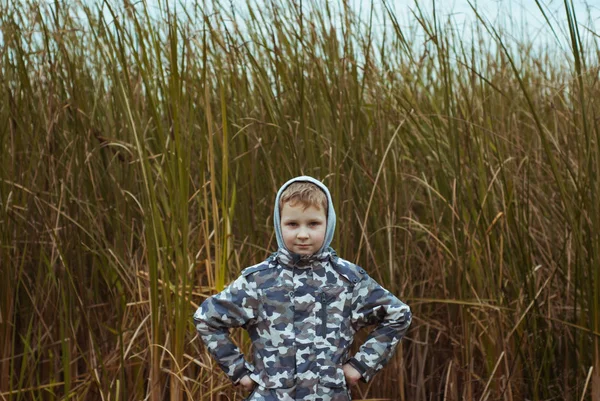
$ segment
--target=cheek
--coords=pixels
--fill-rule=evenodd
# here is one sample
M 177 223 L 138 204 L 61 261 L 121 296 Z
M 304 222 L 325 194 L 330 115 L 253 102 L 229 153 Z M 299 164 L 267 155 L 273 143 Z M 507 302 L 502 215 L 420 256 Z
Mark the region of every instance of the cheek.
M 319 230 L 318 234 L 317 234 L 320 241 L 324 241 L 326 233 L 326 229 L 321 229 L 323 230 Z
M 283 228 L 282 231 L 282 235 L 285 241 L 289 240 L 289 239 L 294 237 L 295 235 L 293 231 L 287 228 Z

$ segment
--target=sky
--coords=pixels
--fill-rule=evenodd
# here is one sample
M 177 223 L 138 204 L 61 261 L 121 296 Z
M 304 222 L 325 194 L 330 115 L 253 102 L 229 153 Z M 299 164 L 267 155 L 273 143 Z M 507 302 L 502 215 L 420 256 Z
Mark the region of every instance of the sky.
M 522 38 L 524 34 L 531 40 L 542 45 L 551 44 L 559 46 L 564 50 L 569 47 L 569 37 L 564 0 L 409 0 L 292 0 L 298 3 L 323 5 L 327 3 L 334 8 L 339 8 L 346 1 L 363 21 L 368 21 L 370 10 L 372 6 L 376 17 L 374 25 L 375 29 L 382 30 L 384 22 L 380 17 L 385 13 L 384 2 L 393 9 L 401 25 L 407 27 L 415 21 L 411 13 L 416 11 L 418 5 L 425 13 L 430 15 L 435 6 L 437 18 L 442 21 L 450 18 L 454 26 L 465 29 L 466 33 L 472 32 L 473 25 L 479 23 L 471 7 L 472 5 L 494 26 L 512 27 L 515 38 Z M 600 33 L 600 0 L 566 0 L 572 4 L 579 23 L 580 33 L 585 40 L 597 40 Z M 232 6 L 243 14 L 247 1 L 257 4 L 278 0 L 220 0 L 221 5 Z M 165 0 L 144 0 L 149 7 L 158 10 L 158 1 L 165 5 Z M 555 31 L 553 34 L 537 4 L 541 6 Z M 184 1 L 177 1 L 179 5 L 187 3 Z M 207 4 L 213 0 L 205 0 Z M 201 4 L 203 0 L 196 0 Z
M 415 25 L 415 17 L 411 14 L 417 12 L 417 4 L 426 15 L 431 16 L 435 7 L 437 19 L 441 21 L 452 20 L 452 26 L 459 30 L 464 29 L 459 37 L 461 41 L 468 41 L 474 26 L 481 26 L 471 7 L 475 7 L 491 26 L 508 28 L 503 33 L 503 41 L 512 36 L 519 43 L 524 37 L 541 48 L 556 47 L 559 53 L 569 53 L 570 41 L 565 9 L 565 0 L 404 0 L 290 0 L 296 3 L 326 5 L 339 9 L 346 1 L 365 24 L 369 18 L 371 7 L 373 8 L 375 17 L 373 25 L 375 35 L 385 29 L 392 31 L 390 18 L 383 18 L 385 11 L 384 2 L 392 8 L 402 29 L 407 29 Z M 600 40 L 600 0 L 566 0 L 573 5 L 583 43 L 591 44 L 583 48 L 596 49 Z M 171 10 L 176 5 L 179 9 L 196 4 L 211 4 L 214 0 L 127 0 L 127 3 L 142 7 L 145 2 L 149 11 L 159 17 L 161 9 L 168 3 Z M 217 0 L 220 4 L 229 9 L 233 6 L 242 16 L 248 1 L 260 9 L 262 4 L 273 2 L 277 4 L 284 3 L 279 0 Z M 102 8 L 106 21 L 111 21 L 112 17 L 104 4 L 123 5 L 126 0 L 76 0 Z M 550 23 L 546 22 L 538 4 L 542 7 Z M 51 4 L 56 0 L 41 0 L 41 3 Z M 1 4 L 12 0 L 0 0 Z M 0 43 L 2 43 L 2 35 L 0 31 Z M 550 29 L 550 25 L 554 28 L 555 33 Z
M 459 25 L 464 25 L 468 28 L 472 24 L 479 23 L 472 9 L 471 4 L 495 26 L 506 24 L 510 21 L 515 24 L 515 28 L 526 30 L 531 39 L 550 40 L 556 40 L 535 0 L 474 0 L 470 2 L 466 0 L 448 0 L 435 2 L 431 1 L 420 1 L 418 5 L 431 12 L 434 3 L 440 18 L 451 18 Z M 587 31 L 586 28 L 597 33 L 600 26 L 600 0 L 573 0 L 572 5 L 582 31 Z M 540 0 L 539 4 L 546 14 L 560 39 L 568 37 L 568 28 L 564 0 Z M 393 0 L 388 3 L 393 5 L 398 15 L 406 14 L 408 10 L 415 9 L 415 0 Z M 352 0 L 353 7 L 369 7 L 371 0 Z M 374 0 L 374 6 L 382 5 L 382 0 Z

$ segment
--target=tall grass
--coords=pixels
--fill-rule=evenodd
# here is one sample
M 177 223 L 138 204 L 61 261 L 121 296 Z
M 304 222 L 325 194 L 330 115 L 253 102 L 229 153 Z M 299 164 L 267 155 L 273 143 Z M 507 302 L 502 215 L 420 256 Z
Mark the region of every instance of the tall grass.
M 339 220 L 334 244 L 341 256 L 357 262 L 414 308 L 414 323 L 393 362 L 374 381 L 354 391 L 355 399 L 426 400 L 597 400 L 600 396 L 600 184 L 597 33 L 585 30 L 570 1 L 565 2 L 566 27 L 559 26 L 538 6 L 557 36 L 567 31 L 570 49 L 533 46 L 526 36 L 513 39 L 507 26 L 491 23 L 473 7 L 478 23 L 467 35 L 454 23 L 415 5 L 408 26 L 387 2 L 381 10 L 368 6 L 360 16 L 345 3 L 284 1 L 232 7 L 230 2 L 160 3 L 160 10 L 142 3 L 1 2 L 0 71 L 0 399 L 9 400 L 89 399 L 94 400 L 219 400 L 241 395 L 216 367 L 195 336 L 190 314 L 205 297 L 223 288 L 244 267 L 264 259 L 275 246 L 271 216 L 275 191 L 287 178 L 304 173 L 320 178 L 332 189 Z M 233 337 L 247 350 L 248 338 L 236 330 Z

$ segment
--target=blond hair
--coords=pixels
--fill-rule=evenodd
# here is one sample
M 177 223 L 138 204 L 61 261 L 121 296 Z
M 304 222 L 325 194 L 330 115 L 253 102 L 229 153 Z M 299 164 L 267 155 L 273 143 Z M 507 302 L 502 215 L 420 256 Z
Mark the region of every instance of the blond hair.
M 322 208 L 327 215 L 328 203 L 327 197 L 324 191 L 320 189 L 317 185 L 310 182 L 295 182 L 286 187 L 282 193 L 279 200 L 279 209 L 281 210 L 284 204 L 288 203 L 293 206 L 299 203 L 306 209 L 312 206 L 318 208 Z

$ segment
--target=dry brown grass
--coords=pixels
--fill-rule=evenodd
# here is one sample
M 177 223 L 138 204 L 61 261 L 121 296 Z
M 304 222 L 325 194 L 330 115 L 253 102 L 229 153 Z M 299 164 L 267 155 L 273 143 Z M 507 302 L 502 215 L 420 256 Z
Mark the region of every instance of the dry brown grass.
M 215 2 L 209 14 L 201 3 L 165 10 L 161 17 L 141 3 L 114 6 L 71 3 L 1 3 L 0 21 L 0 400 L 84 399 L 89 400 L 227 400 L 238 396 L 195 337 L 191 314 L 202 299 L 220 289 L 244 267 L 264 259 L 274 246 L 271 215 L 276 188 L 288 178 L 303 173 L 323 179 L 332 191 L 339 220 L 334 246 L 343 257 L 357 262 L 412 307 L 415 321 L 392 363 L 375 380 L 355 391 L 356 399 L 416 400 L 596 400 L 600 395 L 600 206 L 597 36 L 580 29 L 567 1 L 571 52 L 558 58 L 554 49 L 527 47 L 527 37 L 516 43 L 482 18 L 473 44 L 458 36 L 452 25 L 415 11 L 412 29 L 403 29 L 391 13 L 384 15 L 388 29 L 376 35 L 369 18 L 361 22 L 346 8 L 338 30 L 330 25 L 336 8 L 300 12 L 295 1 L 282 6 L 250 7 L 233 16 L 227 2 Z M 239 330 L 233 335 L 245 350 L 250 344 Z

